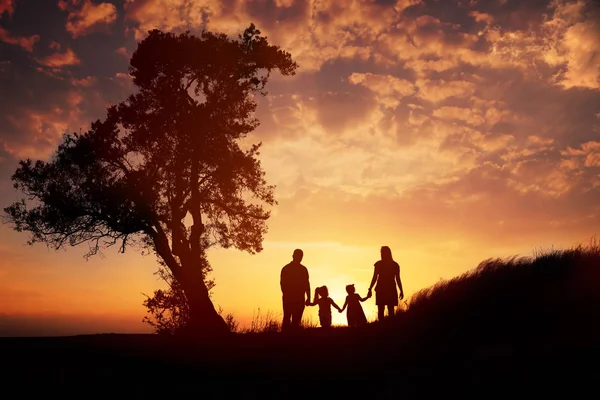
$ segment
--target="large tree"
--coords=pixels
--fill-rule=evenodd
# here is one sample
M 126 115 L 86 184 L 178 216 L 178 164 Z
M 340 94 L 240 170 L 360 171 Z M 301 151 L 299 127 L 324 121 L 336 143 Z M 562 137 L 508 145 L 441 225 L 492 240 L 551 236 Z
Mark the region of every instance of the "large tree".
M 264 206 L 274 205 L 273 187 L 267 184 L 258 157 L 260 144 L 244 146 L 243 139 L 258 126 L 254 96 L 266 93 L 264 89 L 271 72 L 277 70 L 284 75 L 294 75 L 297 67 L 290 54 L 270 44 L 253 24 L 236 38 L 205 31 L 198 37 L 187 32 L 179 35 L 153 30 L 139 45 L 131 59 L 129 71 L 138 90 L 124 101 L 108 109 L 106 118 L 92 123 L 89 132 L 67 134 L 50 161 L 22 160 L 12 178 L 15 187 L 27 197 L 4 209 L 17 231 L 30 231 L 30 243 L 43 242 L 56 249 L 67 245 L 90 244 L 89 255 L 94 255 L 104 246 L 118 245 L 122 251 L 131 244 L 137 243 L 153 250 L 183 288 L 190 307 L 190 327 L 200 333 L 225 333 L 228 328 L 213 306 L 205 282 L 205 273 L 208 267 L 207 251 L 211 246 L 232 247 L 252 253 L 261 251 L 269 212 Z

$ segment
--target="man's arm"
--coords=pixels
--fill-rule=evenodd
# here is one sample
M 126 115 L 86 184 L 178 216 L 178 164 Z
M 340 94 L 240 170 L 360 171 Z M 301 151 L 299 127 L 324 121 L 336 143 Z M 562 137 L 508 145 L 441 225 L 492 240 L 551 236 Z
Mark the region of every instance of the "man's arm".
M 306 288 L 305 292 L 306 296 L 306 304 L 310 304 L 311 303 L 310 298 L 310 286 L 308 270 L 306 268 Z

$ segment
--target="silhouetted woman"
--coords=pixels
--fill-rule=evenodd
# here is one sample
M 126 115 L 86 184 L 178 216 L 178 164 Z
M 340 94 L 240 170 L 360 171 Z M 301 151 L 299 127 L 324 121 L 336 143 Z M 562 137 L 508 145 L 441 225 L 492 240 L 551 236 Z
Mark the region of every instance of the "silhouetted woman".
M 394 309 L 398 304 L 398 299 L 403 299 L 404 295 L 400 275 L 400 268 L 398 263 L 393 260 L 391 251 L 388 246 L 381 246 L 381 259 L 374 264 L 374 274 L 368 292 L 368 297 L 370 297 L 373 286 L 377 284 L 375 288 L 376 294 L 376 303 L 378 307 L 378 320 L 382 321 L 384 317 L 385 307 L 387 306 L 388 312 L 388 316 L 394 315 Z M 396 283 L 400 291 L 399 297 L 396 288 Z

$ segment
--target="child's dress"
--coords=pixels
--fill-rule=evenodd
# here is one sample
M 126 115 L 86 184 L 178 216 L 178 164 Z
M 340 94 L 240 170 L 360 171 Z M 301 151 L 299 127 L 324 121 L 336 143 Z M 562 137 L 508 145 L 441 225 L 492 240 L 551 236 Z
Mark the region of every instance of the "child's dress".
M 322 327 L 331 327 L 332 315 L 331 308 L 333 301 L 330 297 L 325 298 L 321 297 L 315 303 L 320 307 L 318 312 L 320 323 Z
M 364 312 L 360 303 L 360 296 L 356 293 L 348 295 L 346 299 L 348 308 L 347 313 L 347 320 L 349 326 L 356 326 L 365 325 L 367 322 Z

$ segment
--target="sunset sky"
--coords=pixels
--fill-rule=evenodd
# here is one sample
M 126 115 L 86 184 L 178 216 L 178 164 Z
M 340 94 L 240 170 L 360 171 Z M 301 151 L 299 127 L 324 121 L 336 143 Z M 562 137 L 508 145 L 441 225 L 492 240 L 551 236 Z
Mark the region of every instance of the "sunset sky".
M 293 249 L 302 248 L 313 288 L 327 284 L 332 298 L 342 306 L 346 284 L 354 283 L 359 294 L 365 295 L 382 245 L 388 245 L 399 264 L 407 298 L 420 289 L 465 272 L 486 258 L 533 254 L 535 250 L 583 245 L 600 232 L 600 2 L 580 0 L 461 0 L 335 0 L 126 0 L 105 2 L 85 0 L 0 0 L 0 206 L 4 208 L 19 197 L 9 180 L 20 158 L 49 159 L 65 131 L 87 130 L 92 121 L 104 117 L 106 105 L 118 103 L 135 90 L 127 70 L 130 55 L 150 29 L 198 33 L 206 29 L 237 35 L 253 21 L 271 43 L 283 47 L 300 64 L 294 77 L 273 76 L 256 112 L 262 124 L 249 138 L 264 145 L 260 157 L 269 183 L 276 185 L 277 206 L 273 207 L 263 251 L 255 256 L 232 250 L 210 250 L 215 304 L 247 326 L 255 313 L 281 315 L 280 269 L 291 260 Z M 28 235 L 3 224 L 0 231 L 0 336 L 150 331 L 142 322 L 144 295 L 164 286 L 155 275 L 157 261 L 132 249 L 121 255 L 113 248 L 85 262 L 86 245 L 55 252 L 42 245 L 27 246 Z M 374 298 L 363 304 L 369 320 L 375 318 Z M 312 307 L 304 315 L 317 323 L 317 311 Z M 345 323 L 345 316 L 334 311 L 334 323 Z

